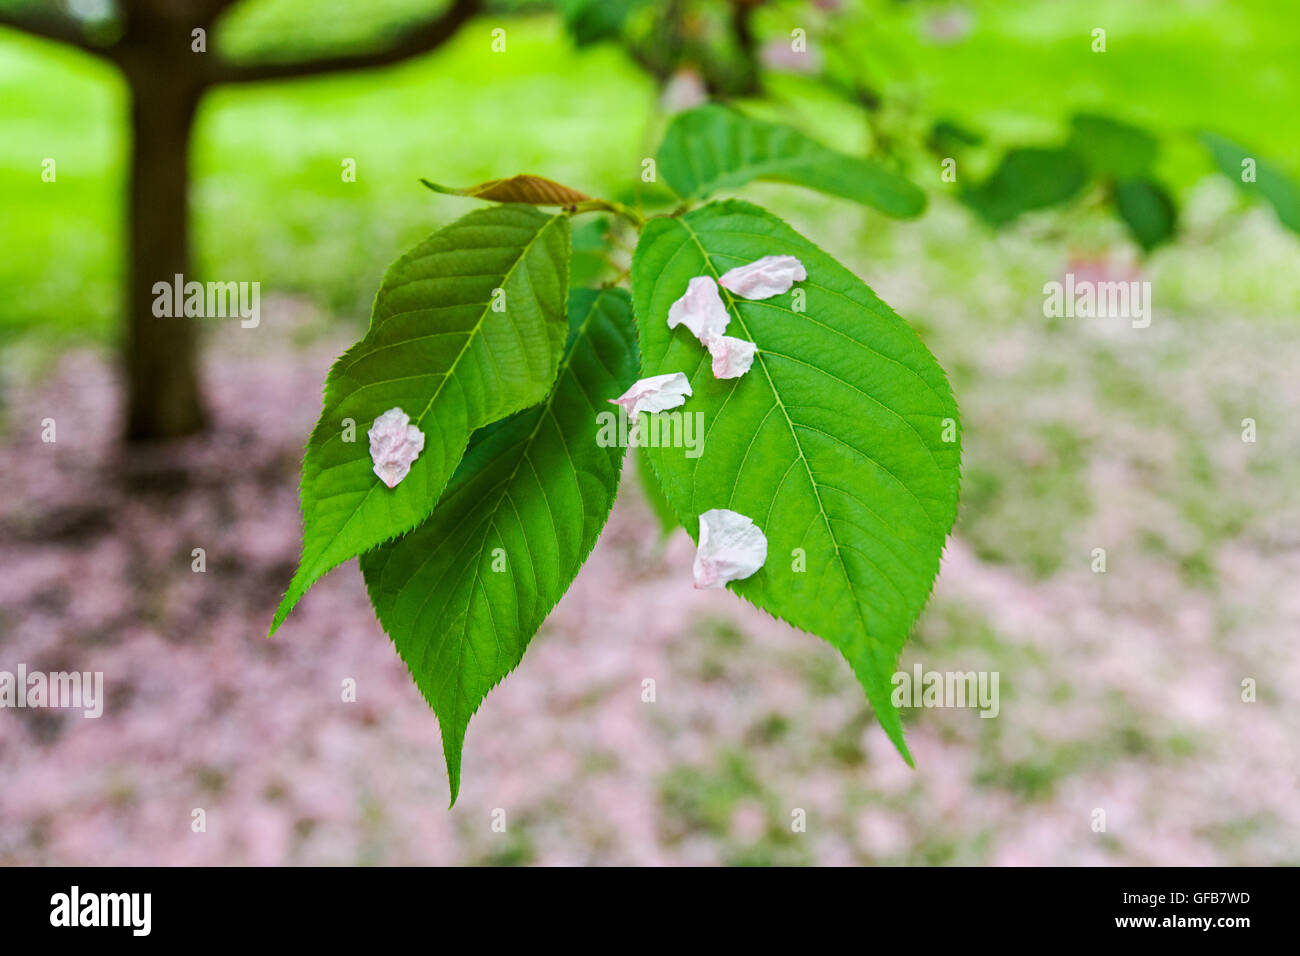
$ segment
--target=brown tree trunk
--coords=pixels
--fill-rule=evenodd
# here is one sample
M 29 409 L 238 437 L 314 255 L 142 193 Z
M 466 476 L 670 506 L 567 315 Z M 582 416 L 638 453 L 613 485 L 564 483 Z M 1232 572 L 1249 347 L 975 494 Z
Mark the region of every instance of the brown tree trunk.
M 175 283 L 175 275 L 189 276 L 188 194 L 190 133 L 203 85 L 189 75 L 195 70 L 187 46 L 187 35 L 170 36 L 171 46 L 186 44 L 180 49 L 161 51 L 126 69 L 131 99 L 131 136 L 127 215 L 129 238 L 122 360 L 127 389 L 126 436 L 129 441 L 149 441 L 179 437 L 199 431 L 205 423 L 198 363 L 198 320 L 180 315 L 154 316 L 155 282 Z
M 0 0 L 0 23 L 107 58 L 122 67 L 131 100 L 131 131 L 127 218 L 128 233 L 124 331 L 120 347 L 127 394 L 124 434 L 132 442 L 180 437 L 203 429 L 205 422 L 198 358 L 199 323 L 182 315 L 154 316 L 155 284 L 174 284 L 177 275 L 188 277 L 188 196 L 190 132 L 198 103 L 206 88 L 215 84 L 256 82 L 384 66 L 426 53 L 442 45 L 481 9 L 481 0 L 455 0 L 438 16 L 416 24 L 381 49 L 311 59 L 296 63 L 231 64 L 206 51 L 206 37 L 216 19 L 236 0 L 120 0 L 116 5 L 124 28 L 120 37 L 105 45 L 88 35 L 77 20 L 29 4 L 9 5 Z

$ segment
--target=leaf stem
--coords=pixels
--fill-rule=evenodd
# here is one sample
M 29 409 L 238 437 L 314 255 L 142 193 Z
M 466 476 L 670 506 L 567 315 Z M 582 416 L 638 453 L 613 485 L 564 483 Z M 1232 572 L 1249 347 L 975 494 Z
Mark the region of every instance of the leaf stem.
M 594 199 L 576 204 L 570 208 L 574 214 L 597 211 L 604 211 L 611 212 L 629 221 L 639 232 L 644 226 L 646 221 L 644 216 L 635 209 L 617 201 L 600 199 Z

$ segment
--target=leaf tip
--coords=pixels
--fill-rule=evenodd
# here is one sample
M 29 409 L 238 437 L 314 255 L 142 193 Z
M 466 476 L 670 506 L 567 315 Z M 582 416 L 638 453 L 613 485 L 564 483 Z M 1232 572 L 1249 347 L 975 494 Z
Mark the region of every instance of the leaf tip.
M 447 725 L 439 713 L 439 721 L 443 726 L 443 748 L 448 777 L 449 797 L 448 811 L 453 809 L 458 799 L 461 780 L 461 761 L 465 729 L 464 724 L 458 728 L 452 727 L 449 734 Z
M 915 771 L 916 765 L 915 760 L 907 747 L 905 742 L 900 743 L 896 743 L 900 754 L 908 766 Z
M 289 590 L 283 596 L 276 610 L 267 634 L 268 641 L 274 635 L 287 618 L 289 614 L 296 605 L 298 599 L 301 595 L 295 593 L 294 588 L 297 578 L 295 575 L 295 581 L 291 582 Z
M 916 770 L 916 764 L 904 737 L 904 730 L 899 711 L 894 707 L 891 700 L 882 713 L 882 708 L 873 708 L 877 710 L 877 718 L 881 727 L 895 747 L 900 756 L 911 769 Z
M 266 636 L 267 641 L 271 639 L 279 628 L 287 615 L 283 608 L 283 604 L 279 607 L 274 615 Z

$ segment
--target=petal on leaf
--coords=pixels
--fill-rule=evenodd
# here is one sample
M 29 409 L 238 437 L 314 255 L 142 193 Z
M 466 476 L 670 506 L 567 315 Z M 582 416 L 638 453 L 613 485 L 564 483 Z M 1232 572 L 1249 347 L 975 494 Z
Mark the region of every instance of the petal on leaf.
M 725 332 L 729 321 L 729 316 L 718 292 L 718 284 L 710 275 L 691 278 L 684 294 L 669 307 L 667 321 L 669 329 L 684 325 L 703 343 Z
M 767 555 L 767 538 L 748 516 L 726 509 L 711 509 L 700 514 L 697 552 L 693 566 L 694 582 L 696 589 L 721 589 L 730 581 L 744 579 L 756 573 L 765 563 Z
M 690 382 L 684 373 L 674 372 L 637 380 L 623 395 L 608 401 L 626 408 L 629 418 L 635 419 L 640 412 L 658 412 L 681 406 L 691 394 Z
M 362 556 L 361 567 L 375 611 L 440 722 L 453 804 L 460 786 L 462 746 L 468 722 L 487 693 L 518 665 L 531 639 L 580 570 L 611 510 L 619 483 L 624 448 L 598 444 L 598 414 L 606 398 L 629 386 L 639 366 L 628 294 L 619 289 L 576 289 L 569 298 L 569 343 L 554 387 L 543 403 L 478 431 L 432 515 L 415 530 Z
M 409 423 L 409 417 L 398 407 L 389 410 L 375 420 L 368 432 L 369 444 L 374 473 L 390 488 L 394 487 L 410 472 L 410 467 L 424 447 L 425 437 L 419 429 Z
M 707 347 L 712 359 L 711 366 L 714 377 L 720 379 L 731 379 L 740 377 L 751 369 L 756 349 L 755 344 L 735 337 L 719 335 L 708 340 Z
M 308 442 L 302 474 L 303 546 L 299 567 L 272 621 L 272 634 L 310 586 L 333 567 L 415 527 L 431 513 L 475 429 L 542 400 L 551 388 L 564 344 L 569 229 L 566 215 L 548 216 L 526 205 L 505 205 L 478 210 L 436 232 L 389 267 L 377 295 L 368 332 L 333 366 L 326 381 L 323 412 Z M 344 439 L 350 423 L 370 421 L 395 406 L 405 410 L 429 442 L 398 486 L 385 490 L 364 443 Z
M 900 718 L 890 699 L 899 652 L 932 589 L 945 539 L 956 515 L 960 454 L 957 408 L 943 371 L 911 328 L 852 273 L 772 214 L 748 203 L 730 200 L 646 224 L 631 269 L 644 373 L 686 369 L 693 392 L 691 407 L 705 416 L 704 455 L 691 459 L 679 448 L 649 446 L 645 451 L 675 513 L 694 535 L 701 514 L 720 507 L 750 516 L 766 535 L 773 560 L 728 588 L 768 611 L 833 643 L 852 665 L 883 727 L 909 762 Z M 720 275 L 767 255 L 791 255 L 805 265 L 809 277 L 801 285 L 807 311 L 794 312 L 791 292 L 761 301 L 722 294 L 735 330 L 758 346 L 751 371 L 737 379 L 715 379 L 698 345 L 655 321 L 697 275 Z
M 763 257 L 752 263 L 734 268 L 723 274 L 718 281 L 720 285 L 741 297 L 760 300 L 782 294 L 789 290 L 795 281 L 801 281 L 807 278 L 806 270 L 799 260 L 791 256 L 777 255 Z

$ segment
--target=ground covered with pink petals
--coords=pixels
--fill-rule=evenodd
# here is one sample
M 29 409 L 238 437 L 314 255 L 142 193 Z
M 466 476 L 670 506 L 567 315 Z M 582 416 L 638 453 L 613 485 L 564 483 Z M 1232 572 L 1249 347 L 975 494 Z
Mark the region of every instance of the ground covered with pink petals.
M 215 429 L 170 451 L 121 453 L 114 441 L 117 390 L 106 358 L 87 350 L 24 366 L 6 380 L 0 458 L 0 669 L 104 671 L 105 715 L 34 709 L 0 711 L 0 864 L 717 864 L 721 863 L 1260 864 L 1300 862 L 1300 655 L 1300 439 L 1300 336 L 1290 315 L 1163 316 L 1138 340 L 1116 326 L 988 319 L 976 329 L 928 292 L 938 285 L 901 275 L 881 291 L 918 324 L 952 374 L 966 422 L 963 509 L 934 597 L 902 659 L 902 670 L 998 671 L 1002 700 L 994 720 L 971 709 L 910 709 L 906 716 L 917 770 L 904 765 L 877 726 L 847 666 L 830 645 L 766 617 L 726 592 L 692 588 L 693 546 L 682 530 L 661 542 L 632 468 L 602 541 L 514 674 L 489 696 L 468 730 L 460 801 L 450 812 L 437 724 L 373 616 L 354 561 L 322 579 L 271 641 L 266 626 L 295 565 L 299 540 L 297 472 L 303 442 L 319 411 L 320 381 L 348 337 L 296 319 L 294 302 L 268 302 L 265 336 L 225 327 L 210 335 L 207 372 Z M 1258 442 L 1241 441 L 1241 419 L 1258 421 Z M 56 419 L 57 442 L 40 441 L 44 418 Z M 1106 549 L 1107 572 L 1093 572 L 1094 548 Z M 204 550 L 206 571 L 192 571 L 194 548 Z M 492 829 L 494 810 L 505 810 L 505 833 Z M 344 701 L 344 681 L 356 681 L 357 701 Z

